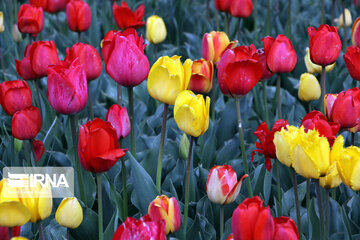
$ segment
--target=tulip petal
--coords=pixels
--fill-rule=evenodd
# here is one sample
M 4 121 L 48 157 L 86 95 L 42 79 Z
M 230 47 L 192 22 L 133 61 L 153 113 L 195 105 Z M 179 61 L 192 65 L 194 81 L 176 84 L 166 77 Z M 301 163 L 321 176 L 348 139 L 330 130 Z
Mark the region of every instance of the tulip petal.
M 23 225 L 29 221 L 31 216 L 29 211 L 28 208 L 21 203 L 19 202 L 11 201 L 13 202 L 4 202 L 0 203 L 0 225 L 6 227 L 22 226 Z
M 239 193 L 241 189 L 242 183 L 245 178 L 249 176 L 246 173 L 237 183 L 226 196 L 224 203 L 224 204 L 228 204 L 234 202 Z

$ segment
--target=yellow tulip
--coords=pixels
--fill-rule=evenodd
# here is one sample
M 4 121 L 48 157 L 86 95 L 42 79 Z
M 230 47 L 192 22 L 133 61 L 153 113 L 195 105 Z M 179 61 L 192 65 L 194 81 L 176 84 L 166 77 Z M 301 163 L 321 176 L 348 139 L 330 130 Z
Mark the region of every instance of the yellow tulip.
M 180 93 L 176 99 L 174 109 L 174 117 L 177 124 L 180 129 L 187 134 L 192 136 L 197 137 L 205 133 L 208 128 L 209 122 L 209 116 L 210 98 L 206 96 L 206 104 L 204 100 L 203 95 L 199 94 L 200 95 L 195 95 L 192 91 L 187 90 Z
M 307 102 L 316 100 L 320 98 L 321 94 L 321 88 L 319 83 L 316 77 L 312 74 L 308 73 L 305 73 L 301 75 L 300 80 L 298 94 L 299 99 Z
M 28 238 L 24 237 L 13 237 L 9 240 L 30 240 Z
M 304 58 L 305 63 L 307 70 L 307 72 L 313 74 L 317 73 L 321 74 L 322 70 L 322 66 L 316 64 L 311 61 L 309 49 L 307 47 L 306 52 L 306 54 Z M 333 64 L 326 66 L 325 70 L 327 71 L 325 72 L 331 72 L 335 65 L 335 61 Z
M 5 27 L 3 21 L 3 13 L 4 12 L 0 11 L 0 33 L 4 31 L 5 29 Z
M 343 11 L 337 19 L 334 19 L 334 20 L 337 24 L 337 26 L 339 29 L 344 27 L 345 24 L 346 27 L 350 27 L 352 23 L 352 19 L 351 12 L 350 13 L 349 9 L 345 8 L 345 23 L 344 25 Z
M 166 27 L 164 22 L 162 18 L 156 15 L 152 15 L 147 19 L 146 26 L 146 37 L 149 42 L 153 44 L 157 44 L 162 42 L 165 40 L 167 33 Z
M 181 56 L 175 56 L 171 57 L 165 56 L 159 58 L 154 64 L 151 68 L 149 74 L 147 82 L 147 88 L 150 95 L 155 99 L 167 104 L 174 105 L 177 95 L 182 91 L 187 89 L 190 80 L 191 74 L 192 61 L 188 58 L 183 65 L 180 60 Z
M 81 206 L 77 199 L 78 198 L 72 197 L 71 198 L 67 198 L 63 199 L 58 208 L 55 215 L 56 220 L 60 225 L 65 227 L 74 229 L 78 227 L 81 223 L 83 219 L 83 211 Z
M 304 134 L 304 130 L 290 125 L 291 126 L 287 126 L 287 129 L 283 128 L 278 133 L 277 131 L 274 135 L 274 139 L 273 141 L 275 146 L 277 159 L 283 164 L 289 167 L 293 166 L 292 165 L 293 153 L 292 155 L 293 149 L 293 148 L 300 134 Z

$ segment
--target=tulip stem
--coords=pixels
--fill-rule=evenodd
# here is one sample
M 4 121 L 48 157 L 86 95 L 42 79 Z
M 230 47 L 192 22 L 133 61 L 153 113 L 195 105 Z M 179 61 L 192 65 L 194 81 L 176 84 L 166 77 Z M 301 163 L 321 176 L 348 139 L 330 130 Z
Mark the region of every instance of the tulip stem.
M 30 150 L 28 145 L 28 141 L 24 140 L 23 143 L 25 155 L 26 163 L 28 164 L 25 164 L 29 167 L 31 167 L 31 161 Z
M 245 174 L 247 174 L 249 175 L 248 163 L 247 163 L 245 147 L 243 132 L 242 128 L 242 124 L 240 106 L 240 100 L 241 99 L 237 98 L 235 100 L 236 105 L 236 109 L 238 122 L 238 128 L 240 139 L 241 154 L 242 154 L 244 168 Z M 250 177 L 249 177 L 247 178 L 246 179 L 248 192 L 250 197 L 254 196 L 253 195 L 253 193 L 251 185 Z
M 344 33 L 344 37 L 343 41 L 344 51 L 346 51 L 347 47 L 347 28 L 346 23 L 345 8 L 345 0 L 342 0 L 342 4 L 343 16 L 343 23 Z
M 190 139 L 190 144 L 188 158 L 186 174 L 185 191 L 185 198 L 184 217 L 184 226 L 185 240 L 186 238 L 186 232 L 188 213 L 189 195 L 190 176 L 190 172 L 192 161 L 192 150 L 193 146 L 194 138 L 192 135 Z
M 320 20 L 321 24 L 325 24 L 325 0 L 321 0 L 321 18 Z
M 221 204 L 220 207 L 220 240 L 223 234 L 224 226 L 224 205 Z
M 311 179 L 306 179 L 306 205 L 308 211 L 310 204 L 310 187 Z
M 278 119 L 281 119 L 282 118 L 281 103 L 281 92 L 280 94 L 281 86 L 281 76 L 279 73 L 277 76 L 277 83 L 276 87 L 277 101 L 278 117 Z
M 90 90 L 88 88 L 88 96 L 89 108 L 90 120 L 93 120 L 94 118 L 93 106 L 91 96 Z
M 243 18 L 239 18 L 238 21 L 238 26 L 237 39 L 239 42 L 240 44 L 241 32 L 241 19 Z
M 81 38 L 81 33 L 82 32 L 78 31 L 78 44 L 80 42 Z
M 351 145 L 355 146 L 355 134 L 353 131 L 351 134 Z
M 122 101 L 122 89 L 120 84 L 118 84 L 117 87 L 117 102 L 119 106 L 122 106 L 122 103 L 121 105 Z
M 225 21 L 225 31 L 228 36 L 229 34 L 229 17 L 227 12 L 226 11 L 224 17 L 225 15 L 224 23 Z
M 8 239 L 11 239 L 13 235 L 12 232 L 13 234 L 12 229 L 14 228 L 10 227 L 8 229 Z M 5 239 L 6 239 L 6 238 L 5 237 Z
M 320 181 L 318 179 L 316 182 L 317 195 L 318 199 L 318 206 L 320 222 L 320 239 L 324 240 L 324 227 L 323 210 L 322 201 L 320 185 Z
M 81 201 L 85 204 L 86 198 L 85 200 L 85 195 L 83 181 L 82 170 L 80 164 L 80 162 L 78 156 L 78 141 L 77 136 L 78 138 L 77 131 L 77 127 L 78 123 L 77 122 L 77 118 L 76 114 L 72 115 L 69 115 L 71 128 L 73 144 L 74 159 L 75 165 L 78 181 L 80 196 Z
M 288 13 L 287 19 L 286 34 L 289 39 L 291 39 L 292 35 L 291 34 L 291 26 L 292 22 L 291 17 L 291 12 L 292 0 L 288 0 L 288 7 L 287 12 L 288 10 L 287 15 Z
M 322 66 L 321 81 L 321 100 L 320 98 L 321 102 L 320 105 L 321 111 L 324 115 L 325 114 L 324 107 L 324 98 L 326 91 L 326 71 L 325 66 Z
M 336 0 L 332 0 L 331 15 L 331 26 L 334 26 L 335 12 L 335 6 Z
M 219 19 L 218 15 L 219 15 L 218 11 L 215 9 L 215 15 L 216 25 L 216 29 L 218 32 L 220 28 L 219 25 Z
M 32 140 L 28 140 L 28 142 L 30 149 L 30 154 L 31 166 L 35 166 L 36 165 L 36 161 L 37 161 L 35 152 L 32 142 Z
M 266 83 L 264 80 L 263 85 L 263 99 L 264 103 L 265 115 L 265 120 L 268 125 L 270 124 L 269 117 L 268 109 L 267 98 L 266 87 Z
M 325 235 L 325 239 L 328 239 L 329 233 L 329 189 L 326 189 L 325 199 L 326 209 L 326 220 Z
M 300 240 L 302 239 L 301 221 L 300 210 L 299 204 L 298 195 L 297 183 L 296 174 L 294 170 L 295 169 L 291 169 L 293 183 L 294 191 L 294 195 L 296 207 L 297 223 L 299 232 Z
M 129 109 L 130 117 L 129 115 L 131 127 L 131 154 L 132 154 L 134 158 L 136 158 L 136 154 L 135 137 L 134 119 L 134 114 L 133 89 L 134 88 L 130 87 L 128 89 L 128 95 Z
M 214 77 L 212 83 L 211 101 L 211 119 L 214 124 L 215 118 L 215 105 L 216 99 L 215 101 L 216 96 L 215 79 Z M 217 75 L 217 71 L 215 67 L 214 72 L 215 77 Z
M 166 128 L 167 118 L 168 108 L 168 104 L 165 103 L 164 106 L 162 123 L 161 134 L 160 145 L 158 158 L 157 171 L 156 185 L 159 191 L 160 194 L 161 192 L 161 184 L 162 166 L 163 152 L 165 137 L 166 139 Z
M 98 197 L 98 222 L 99 236 L 99 240 L 103 240 L 103 219 L 102 202 L 102 188 L 101 177 L 102 177 L 101 173 L 97 173 L 96 175 L 97 179 L 97 183 Z
M 70 240 L 70 230 L 71 229 L 67 228 L 66 239 L 69 240 Z
M 39 239 L 44 240 L 45 240 L 42 227 L 40 220 L 39 222 L 38 220 L 37 225 L 39 233 Z
M 123 191 L 123 207 L 124 221 L 128 216 L 128 212 L 127 201 L 128 203 L 127 196 L 127 177 L 125 161 L 124 157 L 122 159 L 121 157 L 122 171 Z
M 43 116 L 41 101 L 40 94 L 39 83 L 40 79 L 36 79 L 38 80 L 34 80 L 36 90 L 37 94 L 37 100 L 40 113 L 41 116 Z
M 271 16 L 271 4 L 270 0 L 267 0 L 267 10 L 266 15 L 265 30 L 265 36 L 269 36 L 271 33 L 271 28 L 270 30 L 271 24 L 270 20 Z
M 282 204 L 281 189 L 280 179 L 279 170 L 279 162 L 276 158 L 275 160 L 275 168 L 276 170 L 277 184 L 278 200 L 280 205 L 280 209 L 282 209 Z M 280 212 L 280 216 L 282 215 Z

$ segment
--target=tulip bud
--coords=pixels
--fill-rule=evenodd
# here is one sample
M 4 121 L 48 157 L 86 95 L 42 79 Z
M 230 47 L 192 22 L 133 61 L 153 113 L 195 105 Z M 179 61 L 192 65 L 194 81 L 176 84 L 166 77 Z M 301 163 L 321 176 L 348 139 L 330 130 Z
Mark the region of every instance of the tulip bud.
M 190 90 L 196 93 L 200 93 L 203 94 L 208 93 L 212 89 L 213 81 L 213 64 L 211 61 L 207 61 L 203 59 L 199 60 L 195 60 L 193 63 L 192 68 L 192 73 L 188 88 Z
M 14 24 L 12 30 L 12 36 L 13 40 L 17 43 L 21 41 L 22 41 L 22 35 L 19 30 L 17 24 Z
M 19 80 L 16 80 L 12 81 L 6 81 L 1 84 L 0 92 L 1 104 L 3 109 L 8 115 L 12 115 L 21 110 L 31 106 L 32 104 L 32 95 L 31 90 L 29 86 L 26 81 Z
M 70 198 L 64 198 L 60 204 L 56 212 L 55 216 L 56 220 L 61 226 L 73 229 L 77 228 L 81 223 L 83 219 L 83 211 L 81 206 L 77 199 L 78 198 L 72 197 Z
M 20 32 L 23 33 L 27 33 L 31 34 L 36 35 L 43 29 L 44 21 L 43 9 L 41 8 L 36 7 L 29 4 L 22 4 L 19 9 L 17 20 L 17 24 Z
M 43 142 L 42 142 L 39 140 L 33 140 L 32 143 L 36 159 L 36 161 L 39 161 L 41 158 L 45 150 Z
M 225 50 L 229 45 L 230 41 L 228 37 L 225 32 L 213 31 L 209 32 L 211 33 L 205 33 L 203 37 L 202 44 L 202 55 L 204 59 L 211 61 L 215 63 L 219 61 L 220 61 L 220 57 Z
M 14 138 L 14 144 L 15 150 L 18 154 L 19 153 L 23 145 L 23 141 L 16 138 Z
M 324 110 L 325 114 L 323 115 L 325 115 L 327 119 L 331 120 L 331 112 L 333 105 L 335 101 L 338 96 L 338 94 L 326 94 L 324 97 Z
M 304 58 L 305 65 L 307 69 L 307 72 L 313 74 L 317 73 L 321 74 L 322 72 L 322 66 L 316 64 L 311 61 L 309 48 L 306 49 L 306 54 Z M 327 65 L 325 69 L 327 73 L 328 72 L 332 71 L 335 66 L 336 62 L 332 63 L 334 64 L 328 65 Z
M 358 61 L 358 60 L 360 56 L 360 48 L 355 46 L 352 46 L 348 47 L 344 55 L 343 56 L 344 60 L 350 75 L 354 80 L 360 80 L 360 67 Z
M 274 235 L 273 239 L 276 240 L 286 239 L 297 240 L 299 239 L 299 233 L 296 225 L 294 221 L 291 219 L 287 217 L 281 216 L 283 217 L 275 218 L 274 217 L 275 229 Z
M 344 25 L 343 11 L 341 14 L 338 18 L 333 21 L 337 22 L 337 27 L 339 28 L 343 28 L 345 24 L 346 27 L 350 27 L 352 23 L 352 19 L 351 12 L 350 13 L 349 9 L 345 8 L 345 23 Z
M 29 140 L 35 138 L 38 133 L 40 132 L 42 123 L 40 114 L 39 109 L 33 106 L 31 106 L 19 111 L 18 111 L 13 115 L 11 128 L 12 130 L 12 135 L 16 138 L 22 140 Z
M 190 143 L 186 134 L 184 133 L 181 138 L 179 148 L 179 150 L 181 158 L 185 160 L 188 159 L 189 149 Z
M 232 0 L 230 6 L 229 10 L 231 15 L 234 17 L 242 18 L 246 18 L 250 16 L 252 12 L 253 8 L 252 0 Z
M 80 32 L 87 31 L 89 28 L 91 24 L 91 15 L 92 17 L 91 11 L 89 5 L 81 0 L 82 1 L 70 1 L 66 6 L 66 16 L 67 24 L 70 30 L 76 32 Z
M 131 129 L 130 122 L 128 114 L 127 109 L 124 107 L 121 108 L 119 104 L 113 104 L 109 109 L 106 116 L 106 121 L 110 122 L 115 129 L 117 134 L 117 139 L 124 138 L 129 134 Z
M 319 83 L 316 77 L 313 75 L 309 73 L 305 73 L 301 75 L 300 80 L 298 94 L 299 99 L 307 102 L 316 100 L 320 98 L 321 92 L 321 88 Z
M 360 31 L 359 25 L 360 21 L 360 17 L 358 17 L 355 21 L 352 27 L 351 40 L 353 45 L 358 46 L 356 47 L 360 47 L 360 40 L 359 29 Z
M 0 11 L 0 33 L 4 31 L 5 29 L 4 23 L 3 20 L 3 13 L 4 12 Z
M 162 42 L 165 40 L 167 33 L 166 27 L 164 22 L 162 18 L 156 15 L 152 15 L 154 16 L 150 16 L 147 20 L 146 27 L 146 37 L 149 42 L 153 44 L 157 44 Z

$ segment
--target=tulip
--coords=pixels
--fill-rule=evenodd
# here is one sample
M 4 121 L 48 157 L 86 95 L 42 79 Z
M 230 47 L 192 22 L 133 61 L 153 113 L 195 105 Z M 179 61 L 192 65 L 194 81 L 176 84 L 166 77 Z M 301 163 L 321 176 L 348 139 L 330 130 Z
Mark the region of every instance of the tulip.
M 267 61 L 267 65 L 270 71 L 274 73 L 285 73 L 293 71 L 295 67 L 297 62 L 297 58 L 296 53 L 290 40 L 284 35 L 280 34 L 275 39 L 269 36 L 260 40 L 264 43 L 264 50 L 266 55 Z
M 45 150 L 43 142 L 42 142 L 39 140 L 34 140 L 33 139 L 32 144 L 34 151 L 36 159 L 36 161 L 39 161 L 41 158 Z
M 308 73 L 313 74 L 317 73 L 321 74 L 322 70 L 322 66 L 316 64 L 311 61 L 309 48 L 306 49 L 306 54 L 304 58 L 305 65 Z M 336 62 L 334 62 L 334 63 L 325 67 L 326 72 L 328 72 L 332 71 L 335 66 Z
M 4 12 L 0 11 L 0 33 L 4 31 L 5 30 L 5 26 L 3 20 L 3 13 Z
M 192 61 L 188 59 L 182 64 L 180 60 L 181 57 L 175 55 L 171 57 L 165 56 L 158 59 L 151 68 L 147 82 L 147 88 L 150 95 L 155 99 L 162 102 L 167 104 L 174 105 L 176 98 L 180 92 L 187 89 L 188 87 L 191 76 Z
M 345 62 L 348 70 L 351 76 L 354 80 L 360 80 L 360 65 L 359 67 L 360 61 L 360 48 L 355 46 L 350 46 L 352 47 L 348 47 L 346 52 L 343 56 Z
M 206 186 L 206 190 L 209 200 L 215 203 L 223 205 L 224 204 L 229 204 L 234 202 L 240 191 L 243 179 L 249 176 L 245 174 L 238 182 L 237 179 L 237 174 L 230 165 L 224 165 L 222 166 L 216 166 L 212 167 L 208 175 Z
M 300 100 L 308 102 L 316 100 L 320 98 L 321 94 L 321 88 L 319 83 L 316 77 L 312 74 L 308 73 L 305 73 L 300 76 L 300 81 L 299 85 L 298 96 Z
M 353 24 L 352 29 L 351 38 L 352 44 L 358 47 L 360 47 L 360 34 L 359 30 L 360 17 L 358 17 Z
M 30 4 L 37 7 L 42 7 L 44 11 L 51 13 L 56 13 L 65 9 L 66 8 L 67 0 L 29 0 Z
M 325 115 L 327 119 L 331 121 L 331 117 L 330 115 L 332 107 L 338 95 L 339 94 L 326 94 L 324 97 L 324 113 L 325 111 L 324 115 Z
M 226 240 L 234 240 L 234 236 L 233 233 L 231 233 Z
M 184 133 L 181 138 L 179 148 L 180 155 L 182 159 L 186 160 L 188 159 L 190 143 L 186 134 Z
M 81 206 L 77 198 L 73 197 L 68 197 L 70 198 L 64 198 L 61 202 L 57 209 L 55 216 L 56 220 L 61 226 L 73 229 L 77 228 L 81 223 L 83 219 L 83 211 Z
M 102 62 L 101 58 L 99 54 L 95 48 L 88 44 L 81 43 L 77 43 L 73 45 L 71 49 L 69 48 L 66 49 L 66 54 L 65 61 L 69 61 L 70 62 L 74 60 L 75 58 L 79 58 L 81 65 L 82 63 L 86 74 L 86 76 L 88 81 L 95 79 L 99 77 L 102 71 Z
M 341 51 L 342 44 L 336 27 L 323 24 L 317 30 L 313 27 L 308 27 L 308 33 L 310 37 L 309 47 L 310 51 L 310 57 L 312 62 L 319 65 L 324 66 L 329 65 L 334 63 L 338 57 Z
M 9 240 L 30 240 L 28 238 L 24 237 L 13 237 Z
M 284 239 L 293 240 L 298 240 L 299 238 L 299 233 L 296 225 L 294 221 L 291 219 L 287 217 L 280 217 L 278 218 L 274 218 L 275 228 L 275 230 L 273 240 L 286 240 Z
M 19 80 L 16 80 L 12 81 L 6 81 L 1 84 L 0 92 L 1 104 L 4 110 L 8 115 L 12 115 L 16 112 L 28 107 L 32 106 L 32 95 L 31 90 L 29 86 L 25 81 Z
M 203 37 L 202 44 L 202 55 L 204 59 L 216 63 L 220 61 L 220 57 L 224 51 L 229 45 L 230 41 L 228 37 L 225 32 L 220 32 L 212 31 L 209 33 L 205 33 Z
M 5 227 L 1 227 L 0 225 L 0 239 L 3 240 L 8 240 L 9 238 L 9 228 Z M 11 232 L 12 232 L 12 236 L 16 237 L 20 235 L 21 226 L 15 226 L 17 227 L 12 227 Z
M 29 4 L 22 4 L 19 9 L 18 15 L 17 18 L 17 22 L 18 28 L 21 33 L 28 33 L 36 36 L 43 28 L 44 22 L 43 9 L 41 8 L 36 7 Z
M 229 10 L 232 0 L 215 0 L 215 6 L 218 11 L 222 11 L 226 12 L 229 11 Z
M 102 55 L 105 62 L 107 61 L 107 59 L 108 55 L 112 40 L 117 32 L 118 31 L 112 30 L 110 30 L 105 36 L 103 40 L 101 41 Z
M 148 208 L 148 214 L 152 221 L 156 221 L 165 220 L 166 223 L 165 232 L 167 235 L 175 232 L 180 228 L 181 222 L 180 209 L 177 200 L 173 197 L 169 198 L 165 195 L 160 195 L 162 196 L 157 196 L 150 204 Z
M 195 60 L 192 65 L 192 72 L 190 80 L 188 87 L 188 89 L 196 93 L 200 93 L 204 94 L 210 92 L 212 88 L 213 82 L 213 64 L 211 61 L 207 61 L 207 60 L 202 59 L 200 60 Z
M 268 79 L 273 76 L 273 73 L 269 71 L 269 70 L 267 66 L 267 60 L 265 52 L 263 48 L 259 49 L 258 48 L 257 52 L 259 56 L 259 61 L 262 65 L 263 67 L 263 71 L 262 75 L 261 80 L 265 80 Z
M 152 221 L 149 216 L 150 215 L 146 215 L 138 220 L 130 217 L 129 217 L 119 226 L 113 236 L 112 240 L 143 240 L 152 239 L 161 240 L 165 240 L 165 226 L 166 224 L 164 220 L 156 221 Z
M 229 95 L 233 97 L 237 97 L 246 95 L 257 83 L 261 79 L 263 71 L 262 65 L 259 61 L 259 57 L 254 44 L 249 46 L 240 46 L 233 49 L 228 49 L 224 53 L 218 66 L 218 80 L 220 89 L 224 94 Z
M 100 119 L 96 118 L 92 121 L 90 121 L 80 127 L 79 134 L 79 144 L 78 153 L 81 164 L 85 170 L 98 173 L 107 171 L 116 163 L 118 159 L 124 156 L 127 149 L 119 149 L 119 145 L 116 131 L 109 122 L 106 122 Z
M 147 19 L 146 26 L 146 38 L 149 42 L 153 44 L 157 44 L 162 42 L 165 40 L 167 33 L 166 27 L 164 22 L 162 18 L 156 15 L 152 15 Z
M 58 112 L 69 115 L 77 113 L 81 111 L 86 106 L 87 100 L 87 89 L 86 74 L 83 67 L 78 58 L 77 58 L 71 62 L 61 61 L 59 63 L 48 68 L 48 75 L 47 82 L 48 86 L 47 93 L 47 97 L 51 106 Z
M 131 128 L 130 126 L 130 122 L 128 114 L 127 109 L 124 107 L 121 108 L 121 106 L 117 104 L 113 104 L 109 109 L 106 115 L 106 121 L 110 122 L 113 127 L 116 131 L 118 139 L 123 138 L 124 138 L 129 135 Z
M 324 177 L 319 177 L 320 185 L 321 186 L 326 189 L 329 189 L 338 187 L 341 183 L 342 182 L 340 177 L 336 166 L 336 162 L 335 162 L 331 164 L 328 170 L 328 171 Z
M 209 116 L 210 98 L 206 96 L 206 104 L 202 95 L 196 95 L 189 90 L 180 92 L 176 99 L 174 109 L 174 118 L 179 128 L 185 133 L 194 137 L 197 137 L 205 133 L 208 128 L 209 124 Z
M 265 240 L 272 240 L 275 229 L 273 217 L 271 215 L 270 208 L 262 206 L 263 202 L 257 195 L 256 197 L 250 198 L 245 199 L 234 211 L 232 217 L 231 226 L 234 237 L 235 240 L 240 240 L 244 239 L 249 240 L 256 240 L 260 239 Z
M 14 41 L 14 42 L 18 43 L 22 41 L 22 36 L 18 28 L 17 24 L 14 24 L 12 30 L 12 37 Z
M 89 28 L 91 24 L 91 15 L 92 17 L 91 11 L 89 5 L 81 0 L 77 0 L 79 1 L 70 1 L 66 6 L 66 16 L 67 24 L 70 30 L 76 32 L 80 32 L 87 31 Z
M 19 153 L 23 146 L 23 141 L 22 141 L 18 139 L 14 138 L 14 144 L 15 150 L 18 154 Z
M 42 123 L 40 114 L 39 109 L 33 106 L 31 106 L 16 112 L 13 116 L 12 121 L 12 127 L 11 125 L 12 133 L 13 137 L 14 137 L 20 140 L 30 140 L 36 137 L 36 135 L 40 132 Z
M 229 10 L 231 15 L 234 17 L 242 18 L 246 18 L 250 16 L 252 12 L 253 8 L 252 0 L 232 0 L 230 6 Z
M 344 10 L 345 14 L 345 25 L 344 22 L 343 11 L 337 19 L 334 19 L 335 22 L 337 22 L 337 28 L 339 29 L 345 27 L 343 26 L 348 27 L 350 27 L 352 23 L 352 18 L 351 13 L 349 9 L 345 8 Z
M 268 171 L 272 170 L 271 162 L 271 158 L 276 158 L 275 146 L 273 141 L 274 139 L 274 134 L 284 128 L 288 125 L 288 122 L 282 119 L 280 119 L 275 122 L 271 131 L 269 131 L 268 127 L 265 121 L 258 126 L 256 130 L 253 134 L 259 139 L 260 143 L 255 141 L 255 145 L 257 149 L 253 150 L 251 154 L 252 160 L 253 162 L 253 158 L 255 154 L 255 152 L 257 152 L 265 156 L 265 160 L 266 160 L 265 164 Z
M 114 18 L 117 25 L 120 29 L 135 28 L 139 28 L 146 24 L 144 23 L 146 22 L 142 21 L 144 14 L 145 10 L 145 6 L 144 4 L 140 4 L 137 9 L 133 12 L 125 1 L 122 1 L 120 6 L 118 5 L 114 2 L 112 8 Z
M 47 75 L 48 66 L 59 63 L 59 58 L 56 47 L 53 41 L 36 41 L 26 47 L 25 51 L 24 58 L 20 60 L 15 59 L 16 69 L 17 73 L 25 80 L 33 80 Z
M 150 69 L 149 62 L 144 52 L 145 45 L 141 34 L 140 38 L 135 29 L 128 29 L 123 32 L 116 33 L 112 39 L 111 44 L 106 55 L 105 63 L 106 71 L 110 76 L 114 80 L 119 84 L 126 87 L 133 87 L 138 85 L 147 78 Z

